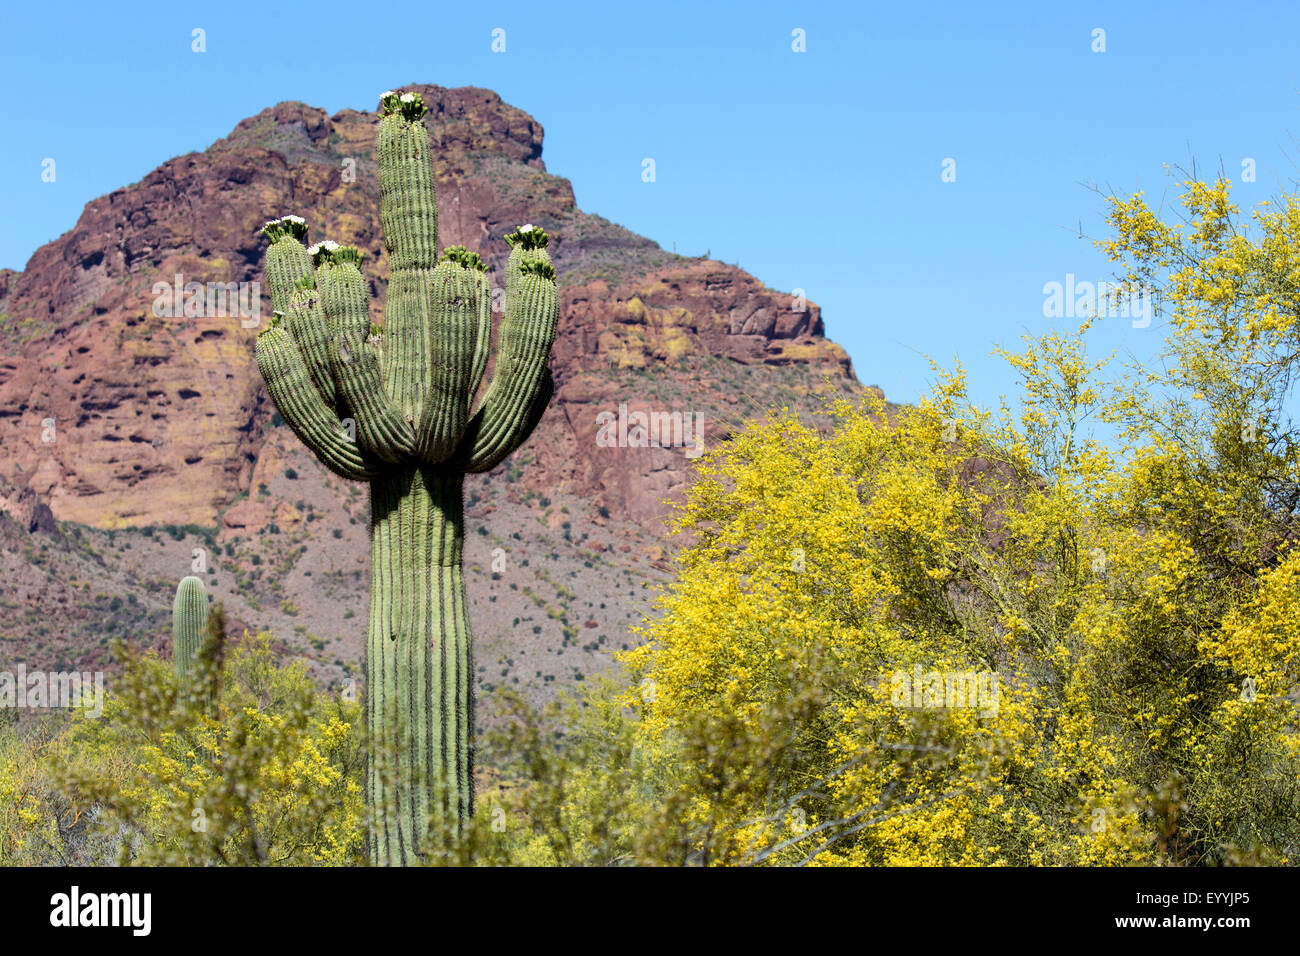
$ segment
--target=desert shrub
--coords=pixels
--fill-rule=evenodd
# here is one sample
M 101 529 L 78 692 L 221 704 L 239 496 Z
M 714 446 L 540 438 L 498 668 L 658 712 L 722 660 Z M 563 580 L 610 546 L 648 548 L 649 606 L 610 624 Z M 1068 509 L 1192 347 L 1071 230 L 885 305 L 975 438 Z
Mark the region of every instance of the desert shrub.
M 178 686 L 170 661 L 118 648 L 123 667 L 98 719 L 77 710 L 57 735 L 6 732 L 0 738 L 5 770 L 0 780 L 0 852 L 5 862 L 191 865 L 334 865 L 359 863 L 363 858 L 361 778 L 364 760 L 357 730 L 361 708 L 318 691 L 301 663 L 284 664 L 273 654 L 268 634 L 241 642 L 225 662 L 215 705 L 207 705 L 202 675 L 193 687 Z

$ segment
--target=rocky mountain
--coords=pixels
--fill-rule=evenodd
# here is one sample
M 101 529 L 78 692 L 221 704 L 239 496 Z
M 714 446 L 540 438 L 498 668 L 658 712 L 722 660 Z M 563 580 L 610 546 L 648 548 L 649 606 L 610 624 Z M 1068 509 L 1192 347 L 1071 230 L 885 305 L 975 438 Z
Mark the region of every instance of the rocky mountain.
M 332 681 L 354 671 L 362 641 L 368 567 L 365 490 L 330 477 L 307 456 L 275 415 L 254 364 L 254 339 L 271 314 L 262 279 L 263 221 L 290 212 L 307 218 L 314 239 L 331 238 L 363 249 L 377 319 L 381 319 L 388 275 L 372 156 L 377 114 L 283 102 L 243 121 L 210 148 L 168 161 L 139 182 L 90 202 L 73 230 L 38 250 L 22 272 L 0 270 L 0 548 L 9 575 L 0 593 L 0 632 L 8 656 L 22 653 L 30 666 L 82 659 L 115 635 L 150 645 L 162 637 L 175 580 L 199 567 L 239 624 L 272 629 Z M 549 231 L 563 307 L 553 359 L 556 397 L 527 446 L 497 471 L 467 486 L 469 588 L 476 621 L 484 620 L 481 683 L 515 683 L 533 689 L 569 683 L 605 666 L 608 649 L 630 643 L 625 627 L 647 607 L 645 585 L 668 571 L 661 519 L 687 482 L 692 458 L 773 405 L 812 410 L 824 394 L 859 390 L 846 352 L 825 337 L 819 306 L 771 289 L 734 265 L 676 254 L 576 206 L 572 185 L 544 168 L 541 124 L 488 90 L 414 85 L 429 106 L 442 243 L 468 245 L 500 275 L 508 250 L 502 236 L 527 221 Z M 665 448 L 646 441 L 646 426 L 663 430 Z

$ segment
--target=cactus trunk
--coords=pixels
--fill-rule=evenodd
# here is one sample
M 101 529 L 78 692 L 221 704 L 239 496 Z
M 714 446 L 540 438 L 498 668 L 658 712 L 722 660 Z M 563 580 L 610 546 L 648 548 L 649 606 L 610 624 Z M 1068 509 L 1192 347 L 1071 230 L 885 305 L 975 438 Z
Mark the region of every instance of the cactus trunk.
M 471 729 L 474 722 L 470 633 L 461 560 L 463 477 L 424 466 L 387 473 L 371 482 L 372 544 L 372 583 L 367 658 L 367 719 L 372 743 L 366 793 L 375 818 L 370 835 L 371 859 L 397 865 L 414 862 L 431 818 L 447 820 L 459 829 L 472 811 Z

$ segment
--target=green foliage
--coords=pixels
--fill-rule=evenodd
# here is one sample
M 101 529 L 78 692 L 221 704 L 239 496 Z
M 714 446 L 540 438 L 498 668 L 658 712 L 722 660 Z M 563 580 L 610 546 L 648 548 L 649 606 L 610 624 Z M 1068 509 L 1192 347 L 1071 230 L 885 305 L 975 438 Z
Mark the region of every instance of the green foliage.
M 80 713 L 59 731 L 39 728 L 22 735 L 7 727 L 0 734 L 0 864 L 245 865 L 354 865 L 363 861 L 361 708 L 317 691 L 302 664 L 277 661 L 266 634 L 237 646 L 227 665 L 215 711 L 200 706 L 158 655 L 129 653 L 119 647 L 124 669 L 98 720 Z M 203 667 L 218 670 L 221 663 L 210 660 Z
M 889 412 L 878 398 L 830 403 L 826 422 L 774 413 L 704 459 L 675 524 L 687 540 L 660 615 L 645 627 L 650 641 L 626 657 L 652 694 L 624 698 L 638 709 L 637 741 L 681 778 L 688 824 L 700 862 L 950 865 L 1200 865 L 1292 862 L 1300 851 L 1300 712 L 1300 553 L 1294 549 L 1300 493 L 1300 431 L 1287 414 L 1300 353 L 1300 320 L 1288 282 L 1300 227 L 1300 204 L 1289 199 L 1250 229 L 1235 220 L 1226 185 L 1187 182 L 1185 223 L 1162 224 L 1138 198 L 1113 203 L 1117 240 L 1107 246 L 1131 281 L 1155 286 L 1171 310 L 1168 349 L 1159 367 L 1108 380 L 1083 347 L 1091 320 L 1074 336 L 1044 335 L 1005 357 L 1021 383 L 1020 412 L 983 410 L 969 402 L 962 373 L 944 374 L 917 406 Z M 996 707 L 952 703 L 951 674 L 996 677 Z M 900 692 L 901 679 L 921 670 L 939 676 L 938 694 Z M 1122 442 L 1110 449 L 1088 434 L 1096 419 L 1119 425 Z M 802 829 L 787 836 L 780 818 L 797 810 Z M 701 780 L 692 775 L 712 761 L 718 772 Z M 717 760 L 734 751 L 747 754 L 739 765 Z

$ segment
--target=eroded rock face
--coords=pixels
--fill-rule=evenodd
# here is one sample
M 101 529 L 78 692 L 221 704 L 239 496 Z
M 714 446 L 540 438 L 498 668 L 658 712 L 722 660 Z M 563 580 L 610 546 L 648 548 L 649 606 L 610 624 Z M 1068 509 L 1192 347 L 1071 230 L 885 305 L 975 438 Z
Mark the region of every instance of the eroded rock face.
M 254 338 L 271 314 L 262 281 L 263 221 L 292 212 L 308 219 L 314 239 L 330 238 L 362 248 L 380 322 L 389 269 L 380 231 L 373 151 L 377 115 L 347 109 L 332 116 L 300 103 L 281 103 L 243 121 L 207 151 L 170 160 L 139 182 L 88 203 L 75 229 L 37 251 L 22 272 L 0 270 L 0 474 L 62 519 L 98 526 L 193 524 L 251 531 L 273 518 L 270 509 L 245 501 L 225 510 L 252 482 L 273 410 L 254 365 Z M 596 416 L 626 403 L 631 411 L 695 411 L 705 415 L 708 444 L 722 438 L 748 409 L 737 403 L 738 381 L 763 381 L 764 366 L 796 367 L 856 389 L 847 354 L 825 338 L 819 307 L 771 290 L 737 267 L 665 253 L 656 244 L 577 209 L 570 182 L 545 172 L 541 125 L 488 90 L 411 85 L 427 103 L 438 185 L 440 241 L 478 251 L 500 277 L 509 251 L 501 237 L 525 221 L 547 228 L 561 288 L 563 317 L 553 359 L 557 396 L 528 447 L 533 459 L 522 480 L 534 488 L 565 487 L 647 526 L 655 524 L 686 479 L 688 459 L 683 448 L 602 447 L 596 440 Z
M 8 517 L 29 534 L 55 534 L 58 530 L 57 523 L 50 508 L 29 488 L 17 488 L 0 478 L 0 514 Z
M 557 370 L 564 372 L 610 365 L 641 370 L 657 362 L 674 368 L 683 365 L 682 359 L 702 355 L 726 358 L 743 365 L 806 363 L 852 377 L 851 365 L 844 350 L 825 338 L 820 306 L 766 288 L 751 275 L 735 267 L 709 260 L 688 259 L 656 270 L 613 288 L 602 280 L 564 289 L 562 324 L 554 352 Z

